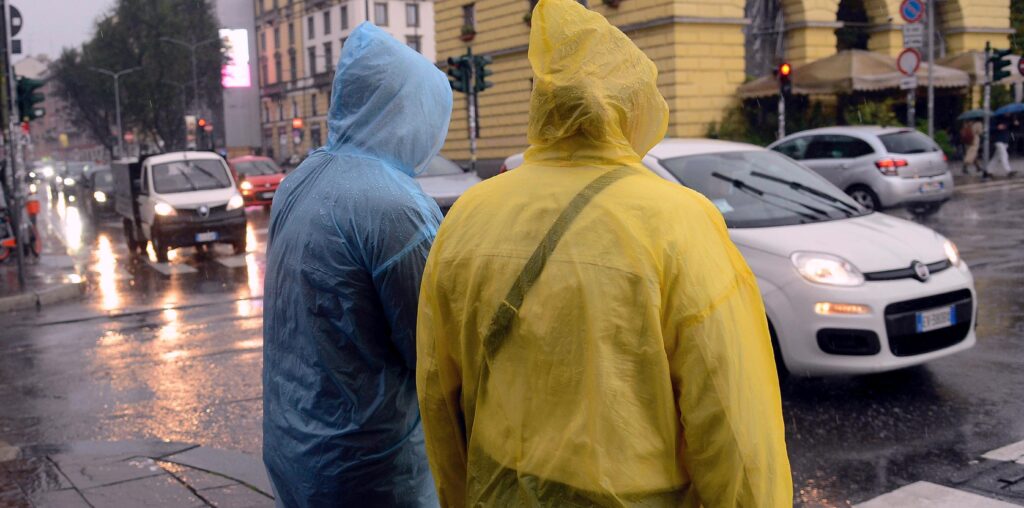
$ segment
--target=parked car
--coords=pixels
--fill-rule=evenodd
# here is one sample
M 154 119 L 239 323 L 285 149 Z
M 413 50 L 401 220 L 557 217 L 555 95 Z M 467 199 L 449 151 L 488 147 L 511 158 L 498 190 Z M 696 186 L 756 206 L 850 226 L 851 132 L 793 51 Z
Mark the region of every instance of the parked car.
M 976 294 L 972 275 L 952 242 L 925 226 L 866 209 L 819 175 L 777 153 L 752 145 L 722 141 L 665 139 L 643 158 L 643 165 L 660 177 L 699 191 L 721 211 L 732 238 L 756 276 L 762 295 L 778 364 L 790 372 L 802 375 L 854 374 L 887 371 L 915 365 L 971 348 L 975 343 Z M 522 163 L 522 156 L 512 156 L 504 162 L 510 171 Z
M 450 160 L 438 155 L 432 159 L 425 170 L 415 178 L 424 192 L 436 201 L 442 212 L 446 214 L 453 204 L 464 192 L 477 183 L 481 182 L 481 178 L 473 171 L 467 171 Z
M 113 201 L 113 178 L 110 167 L 104 166 L 96 166 L 84 175 L 80 188 L 80 193 L 82 204 L 89 216 L 95 219 L 114 212 Z
M 935 142 L 923 134 L 911 129 L 870 126 L 846 126 L 814 129 L 793 134 L 771 144 L 768 148 L 786 155 L 818 173 L 853 197 L 860 205 L 873 210 L 906 205 L 914 213 L 923 214 L 934 212 L 952 196 L 954 183 L 945 155 Z
M 63 167 L 56 181 L 57 187 L 62 194 L 66 203 L 76 203 L 82 198 L 81 194 L 81 184 L 85 175 L 91 167 L 91 164 L 87 162 L 67 162 Z
M 262 206 L 269 208 L 278 187 L 285 176 L 284 171 L 269 157 L 249 155 L 233 158 L 228 161 L 237 181 L 246 206 Z
M 130 160 L 113 162 L 112 169 L 115 191 L 115 209 L 123 218 L 126 241 L 129 251 L 145 252 L 147 241 L 151 242 L 158 261 L 166 263 L 168 250 L 179 247 L 190 246 L 203 247 L 216 242 L 231 243 L 237 255 L 245 252 L 246 222 L 243 199 L 224 159 L 212 152 L 174 152 L 150 156 L 139 161 Z

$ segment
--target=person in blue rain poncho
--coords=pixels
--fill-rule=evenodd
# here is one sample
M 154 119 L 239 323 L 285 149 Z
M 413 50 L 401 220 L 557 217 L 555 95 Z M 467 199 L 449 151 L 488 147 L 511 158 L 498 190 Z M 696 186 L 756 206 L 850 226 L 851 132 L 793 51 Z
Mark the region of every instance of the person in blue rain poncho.
M 437 500 L 425 453 L 415 383 L 417 301 L 423 267 L 442 216 L 436 203 L 423 193 L 413 178 L 437 154 L 446 136 L 452 107 L 452 93 L 445 75 L 419 54 L 371 24 L 363 22 L 346 41 L 334 82 L 327 145 L 317 150 L 284 180 L 273 202 L 264 295 L 264 383 L 263 457 L 280 506 L 437 506 Z

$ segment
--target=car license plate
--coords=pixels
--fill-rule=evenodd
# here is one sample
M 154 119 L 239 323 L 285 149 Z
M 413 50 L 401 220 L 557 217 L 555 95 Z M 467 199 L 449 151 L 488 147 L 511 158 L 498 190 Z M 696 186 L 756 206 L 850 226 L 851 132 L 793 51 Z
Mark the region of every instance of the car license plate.
M 941 191 L 944 187 L 943 182 L 928 182 L 920 185 L 919 189 L 920 193 L 928 193 Z
M 955 306 L 949 306 L 916 313 L 916 329 L 917 333 L 922 333 L 951 326 L 956 324 L 956 315 Z
M 261 194 L 261 197 L 264 199 L 271 199 L 273 198 L 275 193 L 273 192 L 265 192 Z
M 202 232 L 204 233 L 199 233 L 195 235 L 195 241 L 198 243 L 212 242 L 218 239 L 218 232 Z

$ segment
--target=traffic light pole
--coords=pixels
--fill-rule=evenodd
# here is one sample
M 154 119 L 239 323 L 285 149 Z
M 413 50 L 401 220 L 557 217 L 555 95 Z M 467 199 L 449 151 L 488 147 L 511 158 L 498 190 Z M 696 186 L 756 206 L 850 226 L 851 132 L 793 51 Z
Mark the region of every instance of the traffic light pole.
M 927 125 L 927 133 L 930 138 L 934 139 L 934 83 L 933 79 L 934 69 L 934 43 L 935 33 L 934 22 L 935 18 L 934 14 L 935 0 L 928 0 L 926 9 L 927 23 L 927 35 L 928 39 L 927 43 L 928 59 L 927 84 L 927 112 L 928 116 Z M 913 130 L 916 126 L 912 123 L 907 126 Z
M 991 45 L 987 40 L 985 51 L 985 75 L 983 95 L 983 109 L 984 113 L 983 120 L 982 146 L 983 152 L 983 170 L 987 171 L 989 166 L 990 158 L 989 140 L 990 136 L 991 98 L 991 84 L 992 78 L 990 57 L 991 55 Z
M 778 139 L 784 138 L 786 134 L 786 124 L 785 98 L 784 94 L 780 93 L 778 103 Z
M 470 84 L 466 94 L 467 102 L 468 124 L 470 147 L 470 171 L 476 171 L 477 155 L 477 135 L 478 131 L 477 126 L 478 121 L 477 116 L 476 92 L 474 84 L 475 82 L 473 74 L 476 66 L 471 64 L 469 67 L 471 73 L 468 81 Z M 473 62 L 472 48 L 468 46 L 467 51 L 468 62 Z
M 5 150 L 5 157 L 7 188 L 11 195 L 6 197 L 11 208 L 9 214 L 13 233 L 16 241 L 15 254 L 18 270 L 18 282 L 20 291 L 24 291 L 26 287 L 23 248 L 23 240 L 20 221 L 21 217 L 22 203 L 17 167 L 18 162 L 14 147 L 21 141 L 15 141 L 17 120 L 19 116 L 15 112 L 15 80 L 10 52 L 11 42 L 7 18 L 8 6 L 5 0 L 0 0 L 0 41 L 3 45 L 2 52 L 6 99 L 2 105 L 8 117 L 8 124 L 3 136 L 6 143 Z

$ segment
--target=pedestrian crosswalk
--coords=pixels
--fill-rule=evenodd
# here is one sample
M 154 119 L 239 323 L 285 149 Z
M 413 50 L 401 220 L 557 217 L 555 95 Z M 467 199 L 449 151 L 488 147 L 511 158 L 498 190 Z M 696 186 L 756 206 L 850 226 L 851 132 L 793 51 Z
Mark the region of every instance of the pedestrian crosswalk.
M 1018 508 L 1024 504 L 1024 498 L 1019 505 L 977 493 L 925 481 L 919 481 L 902 487 L 854 506 L 854 508 L 995 508 Z M 987 452 L 981 456 L 985 459 L 1007 463 L 1024 464 L 1024 440 Z M 1024 478 L 1017 478 L 1020 474 L 1014 473 L 1016 481 L 1024 481 Z

